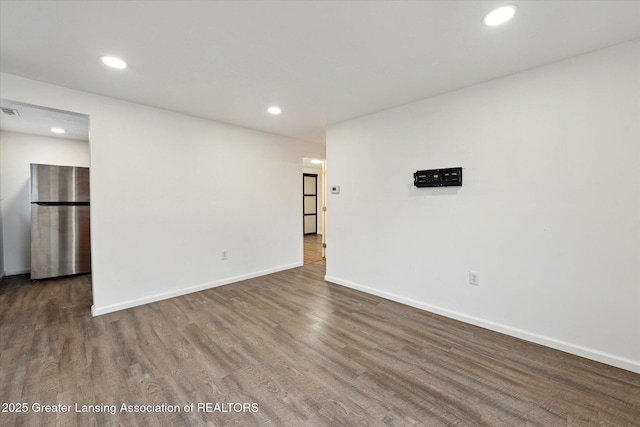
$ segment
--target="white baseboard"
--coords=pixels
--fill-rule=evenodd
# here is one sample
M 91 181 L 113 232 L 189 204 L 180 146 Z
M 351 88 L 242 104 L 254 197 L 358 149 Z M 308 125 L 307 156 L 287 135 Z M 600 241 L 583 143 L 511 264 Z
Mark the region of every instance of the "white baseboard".
M 394 294 L 358 284 L 331 276 L 325 276 L 326 281 L 374 295 L 420 309 L 470 324 L 518 338 L 531 342 L 603 363 L 640 374 L 640 361 L 633 360 L 597 350 L 588 348 L 516 328 L 446 309 Z
M 19 270 L 15 270 L 7 271 L 4 273 L 8 276 L 24 274 L 30 273 L 30 269 L 21 269 Z
M 198 285 L 169 292 L 154 295 L 107 306 L 99 307 L 92 306 L 91 311 L 93 316 L 97 316 L 146 304 L 175 297 L 203 290 L 225 285 L 286 270 L 302 266 L 303 263 L 292 264 L 242 275 L 229 278 L 213 282 Z

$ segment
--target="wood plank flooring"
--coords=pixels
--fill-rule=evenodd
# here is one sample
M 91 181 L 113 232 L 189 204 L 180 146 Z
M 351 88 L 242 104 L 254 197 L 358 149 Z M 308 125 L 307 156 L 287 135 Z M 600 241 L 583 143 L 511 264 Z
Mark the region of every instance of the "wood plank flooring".
M 326 264 L 325 260 L 322 255 L 322 235 L 318 234 L 314 234 L 310 235 L 304 235 L 304 264 L 315 264 L 324 265 Z
M 640 426 L 640 375 L 475 327 L 323 281 L 324 265 L 311 265 L 93 318 L 90 313 L 91 295 L 90 275 L 31 283 L 26 276 L 12 276 L 0 282 L 0 403 L 27 403 L 28 412 L 0 412 L 1 426 L 464 426 Z M 40 405 L 70 405 L 70 413 L 34 412 Z M 161 411 L 122 411 L 122 403 Z M 90 405 L 92 412 L 76 412 L 75 405 Z M 167 411 L 170 405 L 179 405 L 175 412 Z

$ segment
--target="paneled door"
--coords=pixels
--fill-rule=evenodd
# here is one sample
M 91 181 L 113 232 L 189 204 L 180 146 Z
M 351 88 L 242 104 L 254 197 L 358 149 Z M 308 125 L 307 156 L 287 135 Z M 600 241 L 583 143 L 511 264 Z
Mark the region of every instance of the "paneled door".
M 303 219 L 304 235 L 313 234 L 317 234 L 317 196 L 318 198 L 317 189 L 317 182 L 318 174 L 313 174 L 303 173 Z

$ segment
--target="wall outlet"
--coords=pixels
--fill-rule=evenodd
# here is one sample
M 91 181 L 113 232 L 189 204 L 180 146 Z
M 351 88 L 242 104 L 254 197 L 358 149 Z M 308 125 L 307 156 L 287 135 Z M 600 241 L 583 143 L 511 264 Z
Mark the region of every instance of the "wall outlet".
M 227 260 L 228 258 L 228 251 L 224 250 L 226 251 L 222 251 L 221 255 L 221 259 L 223 260 Z
M 480 284 L 480 276 L 479 272 L 473 271 L 469 271 L 469 284 L 477 286 L 481 285 Z

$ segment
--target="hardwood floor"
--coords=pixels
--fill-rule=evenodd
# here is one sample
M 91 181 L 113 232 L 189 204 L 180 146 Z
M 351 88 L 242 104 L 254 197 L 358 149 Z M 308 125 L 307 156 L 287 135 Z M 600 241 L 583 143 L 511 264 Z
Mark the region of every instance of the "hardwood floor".
M 91 298 L 90 275 L 31 283 L 26 276 L 8 277 L 0 285 L 0 403 L 27 404 L 28 412 L 0 412 L 0 425 L 5 426 L 379 426 L 640 426 L 640 375 L 502 335 L 323 281 L 324 265 L 311 265 L 93 318 L 90 313 Z M 44 405 L 53 405 L 47 409 L 63 409 L 70 405 L 71 412 L 33 412 Z M 122 403 L 159 411 L 122 411 Z M 170 405 L 179 405 L 175 412 L 168 412 Z
M 324 265 L 326 264 L 325 260 L 322 255 L 322 235 L 318 234 L 313 234 L 309 235 L 304 235 L 304 264 L 315 264 Z

